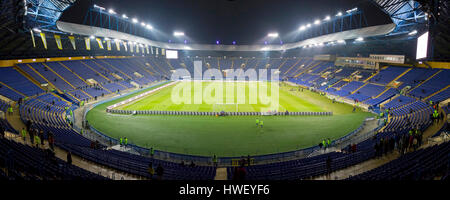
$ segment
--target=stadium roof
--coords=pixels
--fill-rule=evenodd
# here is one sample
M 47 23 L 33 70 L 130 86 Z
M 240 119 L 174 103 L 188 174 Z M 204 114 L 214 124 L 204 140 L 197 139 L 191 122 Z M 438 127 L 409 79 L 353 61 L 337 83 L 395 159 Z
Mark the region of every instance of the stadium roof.
M 282 51 L 302 47 L 308 45 L 321 44 L 329 42 L 334 42 L 340 40 L 345 40 L 377 36 L 388 34 L 395 28 L 395 24 L 391 24 L 381 25 L 346 31 L 321 36 L 309 39 L 294 43 L 288 43 L 280 45 L 221 45 L 199 44 L 185 44 L 169 43 L 151 40 L 141 37 L 108 29 L 89 26 L 65 22 L 58 21 L 57 24 L 58 29 L 65 32 L 82 35 L 116 39 L 127 41 L 136 42 L 140 44 L 144 44 L 161 48 L 169 49 L 186 50 L 218 51 Z

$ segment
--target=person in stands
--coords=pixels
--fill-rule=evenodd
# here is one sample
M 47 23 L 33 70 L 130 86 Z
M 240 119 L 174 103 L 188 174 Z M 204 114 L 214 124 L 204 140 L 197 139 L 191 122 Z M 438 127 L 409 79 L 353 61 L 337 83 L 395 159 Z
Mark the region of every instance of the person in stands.
M 328 156 L 326 161 L 327 175 L 328 176 L 330 176 L 331 172 L 331 168 L 332 160 L 330 156 Z
M 44 146 L 44 134 L 43 130 L 40 130 L 39 135 L 40 141 L 42 146 L 43 144 Z
M 156 170 L 157 175 L 159 180 L 163 180 L 162 179 L 164 173 L 164 170 L 162 166 L 159 164 L 158 165 L 158 166 Z
M 153 165 L 152 162 L 150 162 L 148 167 L 148 171 L 150 178 L 150 180 L 153 179 L 153 174 L 154 176 L 155 170 L 153 169 Z
M 3 127 L 4 126 L 0 126 L 0 137 L 3 138 L 5 137 L 5 131 Z
M 72 156 L 70 150 L 67 154 L 67 162 L 70 166 L 72 163 Z

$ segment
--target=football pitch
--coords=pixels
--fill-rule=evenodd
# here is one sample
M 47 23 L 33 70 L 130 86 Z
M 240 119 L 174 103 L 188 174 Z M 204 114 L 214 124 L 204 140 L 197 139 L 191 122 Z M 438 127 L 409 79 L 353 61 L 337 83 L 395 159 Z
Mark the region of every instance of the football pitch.
M 280 86 L 278 82 L 229 82 L 207 81 L 201 82 L 187 81 L 183 81 L 156 92 L 151 95 L 117 108 L 124 110 L 149 110 L 172 111 L 188 111 L 211 112 L 218 112 L 222 111 L 229 112 L 251 112 L 286 111 L 302 111 L 321 112 L 326 110 L 308 101 L 298 97 L 286 90 L 279 90 Z M 266 91 L 264 93 L 259 91 Z
M 127 137 L 129 142 L 143 147 L 176 153 L 205 156 L 210 156 L 214 154 L 218 156 L 233 156 L 262 155 L 290 151 L 317 145 L 323 138 L 337 139 L 357 129 L 367 117 L 374 116 L 370 113 L 360 111 L 352 112 L 353 106 L 340 103 L 334 103 L 325 97 L 307 90 L 299 91 L 299 87 L 282 84 L 278 87 L 279 99 L 278 111 L 312 111 L 316 112 L 327 111 L 333 112 L 333 116 L 227 116 L 223 117 L 209 116 L 142 115 L 127 115 L 106 113 L 106 107 L 155 88 L 150 88 L 98 105 L 89 111 L 86 118 L 93 127 L 112 138 Z M 273 109 L 260 102 L 255 104 L 249 103 L 249 96 L 245 97 L 246 103 L 226 104 L 226 98 L 231 98 L 226 94 L 221 103 L 218 99 L 209 103 L 193 104 L 195 92 L 191 90 L 192 104 L 178 104 L 171 101 L 173 88 L 180 84 L 191 84 L 191 82 L 182 82 L 174 86 L 170 86 L 140 99 L 116 109 L 143 110 L 200 111 L 233 111 L 246 112 Z M 237 83 L 232 87 L 236 88 L 241 87 L 246 88 L 253 87 L 245 83 Z M 264 121 L 264 128 L 257 127 L 255 122 L 256 118 Z M 214 83 L 204 82 L 203 89 Z M 234 101 L 238 102 L 240 97 L 234 96 Z M 273 93 L 269 92 L 268 97 Z

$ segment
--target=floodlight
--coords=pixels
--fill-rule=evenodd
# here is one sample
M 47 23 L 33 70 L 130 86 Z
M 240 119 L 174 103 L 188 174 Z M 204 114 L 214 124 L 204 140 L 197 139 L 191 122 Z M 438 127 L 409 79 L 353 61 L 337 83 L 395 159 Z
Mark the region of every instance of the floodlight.
M 172 34 L 175 36 L 184 36 L 184 32 L 180 32 L 176 31 Z
M 328 21 L 332 18 L 330 16 L 326 16 L 324 20 L 324 21 Z
M 141 26 L 145 26 L 144 27 L 147 25 L 143 22 L 141 22 Z
M 275 38 L 279 36 L 279 34 L 277 33 L 269 33 L 268 36 L 269 37 Z
M 306 26 L 307 28 L 311 27 L 311 24 L 307 24 Z
M 319 20 L 315 20 L 314 23 L 316 25 L 320 24 L 321 21 Z
M 356 7 L 350 10 L 345 11 L 348 13 L 351 13 L 356 11 L 359 9 Z
M 124 15 L 123 13 L 122 18 L 127 19 L 128 19 L 127 15 L 125 13 Z
M 338 40 L 337 43 L 341 44 L 345 43 L 345 40 Z
M 95 39 L 95 36 L 90 36 L 90 39 Z
M 111 14 L 116 14 L 116 13 L 113 9 L 109 9 L 108 13 Z
M 359 37 L 354 41 L 359 41 L 360 42 L 365 40 L 363 39 L 365 38 Z
M 102 10 L 106 10 L 106 9 L 95 4 L 94 3 L 94 8 L 96 8 Z
M 132 21 L 134 23 L 138 23 L 138 19 L 137 18 L 133 18 Z
M 414 30 L 409 33 L 407 34 L 411 36 L 413 35 L 416 35 L 418 33 L 417 30 Z
M 343 15 L 342 12 L 338 12 L 336 16 L 342 16 Z
M 305 30 L 307 28 L 305 27 L 307 26 L 303 25 L 298 29 L 301 31 Z
M 151 25 L 147 24 L 146 27 L 148 30 L 152 30 L 153 28 Z

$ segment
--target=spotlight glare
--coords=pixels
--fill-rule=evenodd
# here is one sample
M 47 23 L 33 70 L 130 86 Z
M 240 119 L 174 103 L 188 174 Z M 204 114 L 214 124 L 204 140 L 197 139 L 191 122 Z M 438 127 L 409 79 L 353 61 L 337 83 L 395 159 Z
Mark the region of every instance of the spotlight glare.
M 316 25 L 320 24 L 322 22 L 319 20 L 315 20 L 314 23 Z
M 414 30 L 409 33 L 407 34 L 411 36 L 413 35 L 416 35 L 418 33 L 417 30 Z
M 360 37 L 359 37 L 354 41 L 362 42 L 360 41 L 364 41 L 364 38 Z
M 303 25 L 298 29 L 301 31 L 305 30 L 307 28 L 305 27 L 307 26 Z
M 184 32 L 180 32 L 176 31 L 172 34 L 175 36 L 184 36 Z
M 151 30 L 154 28 L 150 25 L 148 23 L 146 26 L 146 29 Z
M 277 33 L 269 33 L 268 36 L 269 37 L 275 38 L 279 36 L 279 34 Z
M 359 9 L 356 7 L 350 10 L 345 11 L 348 13 L 351 13 L 356 11 Z
M 109 9 L 108 13 L 110 14 L 114 14 L 113 15 L 117 13 L 112 9 Z
M 138 19 L 137 18 L 133 18 L 132 21 L 134 23 L 138 23 Z
M 342 16 L 343 15 L 342 12 L 338 12 L 336 16 Z
M 127 19 L 128 19 L 127 15 L 125 13 L 124 15 L 123 13 L 122 18 Z
M 330 16 L 326 16 L 324 20 L 324 21 L 328 21 L 332 18 Z

